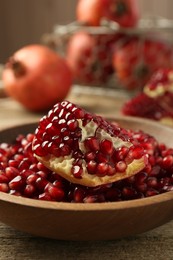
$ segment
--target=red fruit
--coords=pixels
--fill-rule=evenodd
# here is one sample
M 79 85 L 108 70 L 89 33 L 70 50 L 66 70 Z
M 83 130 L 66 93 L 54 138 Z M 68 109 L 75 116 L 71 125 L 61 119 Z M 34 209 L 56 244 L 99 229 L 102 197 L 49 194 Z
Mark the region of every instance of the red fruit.
M 131 99 L 125 103 L 122 109 L 122 112 L 127 115 L 142 117 L 157 120 L 164 123 L 165 124 L 173 124 L 173 87 L 172 89 L 173 81 L 173 69 L 161 69 L 154 73 L 153 75 L 149 82 L 146 85 L 143 90 L 143 93 L 141 93 Z
M 48 114 L 42 118 L 36 131 L 35 138 L 33 141 L 33 151 L 35 154 L 37 159 L 44 164 L 44 165 L 71 182 L 81 184 L 85 186 L 96 186 L 101 184 L 110 183 L 135 174 L 145 167 L 146 162 L 144 152 L 137 144 L 133 145 L 133 138 L 128 135 L 126 130 L 112 124 L 99 116 L 93 115 L 87 112 L 81 108 L 67 101 L 64 101 L 56 104 Z M 119 161 L 116 156 L 116 151 L 120 151 L 125 147 L 127 148 L 125 160 L 118 164 Z M 66 154 L 64 154 L 64 131 L 66 136 L 68 136 L 70 141 L 66 145 L 68 149 Z M 69 121 L 73 123 L 73 132 L 69 126 Z M 129 154 L 130 160 L 125 161 Z M 43 145 L 47 142 L 47 148 Z M 104 149 L 104 154 L 100 150 Z M 67 117 L 70 113 L 70 118 Z
M 99 25 L 103 15 L 103 10 L 104 4 L 103 6 L 104 1 L 102 0 L 78 0 L 78 2 L 76 8 L 76 17 L 78 21 L 83 23 L 87 25 L 97 26 Z
M 114 46 L 117 42 L 123 36 L 119 34 L 101 35 L 92 35 L 86 32 L 76 32 L 70 39 L 67 48 L 66 58 L 69 65 L 73 72 L 74 77 L 77 82 L 78 83 L 82 84 L 97 85 L 101 83 L 107 82 L 109 78 L 113 73 L 112 59 L 112 55 Z
M 138 1 L 136 0 L 79 0 L 77 5 L 76 12 L 76 16 L 78 21 L 83 23 L 87 25 L 96 26 L 100 25 L 103 18 L 117 22 L 120 26 L 125 27 L 134 27 L 137 23 L 139 19 L 140 14 L 139 13 Z
M 150 78 L 152 74 L 156 71 L 161 68 L 168 68 L 173 66 L 173 59 L 172 53 L 173 55 L 172 49 L 169 45 L 162 42 L 146 39 L 140 39 L 138 36 L 129 38 L 116 48 L 113 57 L 113 65 L 116 72 L 116 76 L 125 88 L 130 89 L 139 89 L 143 88 Z
M 116 22 L 122 27 L 132 27 L 136 26 L 140 16 L 140 13 L 138 4 L 138 0 L 105 0 L 104 16 L 108 19 Z
M 67 95 L 70 89 L 72 82 L 72 77 L 70 69 L 65 60 L 56 53 L 50 49 L 45 46 L 39 45 L 30 45 L 22 48 L 13 54 L 12 56 L 6 64 L 4 71 L 2 76 L 5 90 L 7 94 L 15 99 L 19 102 L 25 107 L 30 110 L 37 111 L 44 110 L 49 108 L 58 101 L 63 100 Z

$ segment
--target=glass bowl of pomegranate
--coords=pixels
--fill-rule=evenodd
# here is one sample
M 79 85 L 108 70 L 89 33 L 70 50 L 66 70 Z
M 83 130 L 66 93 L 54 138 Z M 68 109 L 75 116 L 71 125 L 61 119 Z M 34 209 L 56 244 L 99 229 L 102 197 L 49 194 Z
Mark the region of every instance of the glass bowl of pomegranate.
M 101 24 L 96 26 L 83 24 L 77 21 L 64 25 L 55 25 L 52 33 L 46 34 L 43 35 L 42 40 L 47 45 L 63 55 L 66 59 L 74 75 L 74 83 L 81 86 L 81 92 L 85 86 L 90 86 L 92 95 L 92 88 L 95 86 L 101 89 L 109 88 L 119 90 L 124 90 L 124 92 L 131 93 L 140 91 L 150 78 L 155 71 L 161 68 L 168 68 L 173 66 L 172 61 L 173 54 L 172 49 L 172 44 L 173 40 L 172 35 L 173 21 L 163 17 L 151 15 L 145 15 L 141 17 L 136 25 L 131 27 L 124 27 L 115 22 L 108 20 L 103 20 Z
M 173 152 L 172 129 L 146 119 L 122 116 L 106 119 L 90 113 L 68 101 L 64 101 L 57 104 L 38 122 L 11 127 L 0 131 L 0 221 L 17 229 L 39 236 L 65 240 L 104 240 L 121 238 L 139 234 L 160 226 L 173 219 Z

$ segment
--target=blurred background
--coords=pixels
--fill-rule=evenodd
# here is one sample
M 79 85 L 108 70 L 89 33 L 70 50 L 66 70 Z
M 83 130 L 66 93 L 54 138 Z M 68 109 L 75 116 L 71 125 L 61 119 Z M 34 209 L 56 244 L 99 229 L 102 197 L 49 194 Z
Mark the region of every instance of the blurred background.
M 39 43 L 43 34 L 51 32 L 56 24 L 67 24 L 75 20 L 75 9 L 77 0 L 36 0 L 38 1 L 32 0 L 0 0 L 0 63 L 4 63 L 7 59 L 14 51 L 27 44 L 34 43 Z M 150 14 L 163 16 L 167 18 L 173 18 L 173 0 L 138 0 L 142 14 Z

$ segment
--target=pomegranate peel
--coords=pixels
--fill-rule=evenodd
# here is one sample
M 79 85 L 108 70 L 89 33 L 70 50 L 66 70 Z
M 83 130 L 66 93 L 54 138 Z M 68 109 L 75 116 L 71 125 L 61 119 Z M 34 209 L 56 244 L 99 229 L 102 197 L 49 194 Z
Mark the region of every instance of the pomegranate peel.
M 107 121 L 99 116 L 90 114 L 81 108 L 67 101 L 62 102 L 57 104 L 49 111 L 47 116 L 45 116 L 41 119 L 37 129 L 36 129 L 32 147 L 34 154 L 38 160 L 51 170 L 55 172 L 72 183 L 82 184 L 80 185 L 91 187 L 114 182 L 131 176 L 136 174 L 146 166 L 147 155 L 145 153 L 143 148 L 139 146 L 139 143 L 136 144 L 132 137 L 129 137 L 128 132 L 124 129 Z

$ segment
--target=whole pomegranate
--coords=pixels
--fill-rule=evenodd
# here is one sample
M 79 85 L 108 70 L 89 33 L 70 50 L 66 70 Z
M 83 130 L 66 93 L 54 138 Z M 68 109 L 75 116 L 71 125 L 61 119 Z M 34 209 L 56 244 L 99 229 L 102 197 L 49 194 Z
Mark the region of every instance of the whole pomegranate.
M 154 72 L 161 68 L 168 68 L 173 66 L 173 55 L 172 48 L 165 42 L 153 39 L 142 39 L 137 36 L 133 36 L 128 38 L 120 44 L 118 46 L 115 50 L 113 57 L 113 65 L 116 72 L 117 77 L 125 88 L 130 90 L 133 89 L 142 89 L 146 83 L 147 83 L 151 76 Z
M 101 22 L 102 19 L 105 18 L 111 21 L 115 21 L 116 22 L 122 27 L 134 27 L 137 23 L 139 19 L 140 15 L 139 7 L 138 5 L 138 1 L 136 0 L 79 0 L 77 4 L 76 13 L 77 20 L 87 25 L 94 26 L 99 26 Z
M 26 108 L 32 111 L 41 111 L 45 110 L 49 108 L 58 101 L 62 101 L 67 95 L 71 87 L 72 83 L 72 74 L 70 69 L 65 59 L 55 52 L 47 47 L 42 45 L 27 45 L 20 49 L 11 56 L 5 66 L 2 76 L 5 92 L 20 103 Z
M 119 39 L 124 36 L 122 34 L 116 33 L 108 35 L 100 34 L 102 35 L 93 35 L 87 32 L 81 31 L 74 34 L 70 39 L 67 48 L 66 57 L 69 65 L 73 72 L 74 77 L 77 82 L 81 84 L 98 85 L 104 83 L 108 81 L 110 76 L 114 72 L 112 64 L 112 58 L 113 50 L 114 46 Z

